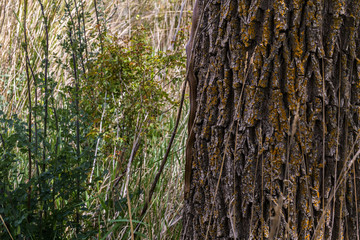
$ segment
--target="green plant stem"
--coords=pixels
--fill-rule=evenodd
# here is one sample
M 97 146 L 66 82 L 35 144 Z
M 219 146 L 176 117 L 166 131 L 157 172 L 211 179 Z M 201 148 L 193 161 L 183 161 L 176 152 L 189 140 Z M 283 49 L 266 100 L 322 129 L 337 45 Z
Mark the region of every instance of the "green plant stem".
M 77 155 L 78 167 L 80 164 L 80 139 L 79 120 L 79 114 L 80 116 L 79 107 L 79 79 L 77 70 L 77 66 L 76 62 L 77 62 L 74 43 L 72 33 L 73 29 L 69 29 L 69 34 L 70 44 L 72 47 L 72 61 L 74 74 L 75 84 L 75 100 L 76 122 L 76 157 Z M 76 200 L 78 204 L 80 200 L 80 182 L 79 175 L 78 173 L 76 183 L 77 189 Z M 77 225 L 76 228 L 76 232 L 79 233 L 79 228 L 80 218 L 79 207 L 77 207 L 76 212 L 76 221 Z M 65 0 L 66 6 L 68 10 L 72 22 L 72 26 L 74 23 L 71 16 L 71 13 L 68 2 Z
M 91 184 L 94 171 L 96 165 L 97 155 L 101 139 L 100 136 L 99 136 L 97 140 L 96 145 L 94 157 L 92 168 L 89 181 Z M 107 92 L 105 92 L 104 102 L 103 107 L 103 112 L 101 118 L 100 125 L 99 134 L 102 134 L 102 127 L 105 114 L 106 108 Z
M 41 9 L 42 16 L 44 21 L 45 33 L 46 42 L 45 51 L 45 60 L 44 85 L 45 89 L 44 110 L 45 111 L 44 116 L 44 128 L 43 147 L 43 160 L 42 171 L 45 172 L 46 168 L 46 145 L 47 133 L 48 103 L 48 58 L 49 42 L 48 29 L 47 18 L 45 15 L 44 8 L 42 2 L 39 0 L 39 2 Z
M 38 137 L 37 118 L 37 111 L 35 110 L 34 113 L 34 118 L 35 142 L 35 155 L 34 159 L 35 163 L 37 176 L 39 176 L 40 175 L 39 170 L 38 163 L 36 159 L 36 157 L 38 153 Z M 26 56 L 26 60 L 31 73 L 31 75 L 34 81 L 34 86 L 35 104 L 35 108 L 36 110 L 37 108 L 38 97 L 37 94 L 37 81 L 34 73 L 33 68 L 30 63 L 30 61 L 27 53 Z
M 83 31 L 84 35 L 85 49 L 86 59 L 87 63 L 89 59 L 88 48 L 88 43 L 86 33 L 85 16 L 84 6 L 83 1 L 79 1 L 81 2 L 82 18 Z
M 77 2 L 78 1 L 74 0 L 74 2 L 76 13 L 78 25 L 78 32 L 79 44 L 80 48 L 82 47 L 81 32 L 81 17 L 78 10 Z M 83 73 L 86 79 L 86 73 L 84 59 L 81 51 L 79 55 L 80 57 L 80 61 Z M 86 35 L 85 31 L 84 33 L 83 32 L 84 36 Z
M 5 146 L 5 142 L 2 134 L 0 132 L 0 138 L 4 149 L 4 153 L 6 149 Z
M 31 154 L 32 156 L 31 150 L 32 134 L 31 130 L 32 120 L 32 109 L 31 96 L 30 79 L 29 72 L 28 63 L 26 60 L 26 72 L 27 80 L 28 100 L 28 112 L 29 110 L 28 117 L 28 140 L 29 144 L 28 149 L 28 165 L 29 163 L 28 172 L 28 180 L 30 183 L 31 179 L 32 167 L 32 163 Z M 24 26 L 24 39 L 25 43 L 24 45 L 26 58 L 28 58 L 27 42 L 26 25 L 27 2 L 27 0 L 25 0 L 24 3 L 24 18 L 23 22 Z M 28 191 L 28 210 L 32 209 L 31 208 L 31 186 L 30 184 Z
M 139 149 L 140 143 L 140 136 L 138 136 L 135 141 L 134 140 L 133 146 L 129 160 L 128 164 L 127 169 L 126 187 L 126 195 L 129 215 L 131 231 L 131 239 L 134 240 L 134 231 L 132 219 L 131 204 L 129 194 L 129 185 L 130 177 L 131 165 L 138 149 Z

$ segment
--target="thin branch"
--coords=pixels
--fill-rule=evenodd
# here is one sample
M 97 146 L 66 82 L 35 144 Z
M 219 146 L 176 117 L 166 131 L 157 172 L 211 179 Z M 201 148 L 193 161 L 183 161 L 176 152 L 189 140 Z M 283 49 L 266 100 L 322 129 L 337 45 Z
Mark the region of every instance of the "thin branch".
M 100 42 L 101 51 L 102 53 L 104 52 L 103 47 L 103 40 L 102 36 L 101 27 L 99 19 L 99 15 L 97 7 L 97 0 L 92 1 L 94 2 L 94 5 L 96 17 L 97 26 L 99 34 Z
M 29 164 L 28 171 L 28 180 L 30 183 L 31 179 L 32 169 L 31 148 L 31 144 L 32 134 L 31 129 L 32 121 L 31 123 L 32 116 L 32 112 L 31 93 L 30 80 L 28 63 L 26 60 L 26 72 L 27 80 L 28 100 L 28 106 L 29 110 L 28 121 L 28 140 L 29 144 L 28 149 L 28 160 Z M 25 0 L 23 25 L 24 25 L 24 47 L 26 58 L 28 58 L 28 50 L 27 48 L 28 44 L 27 39 L 26 22 L 27 4 L 27 0 Z M 31 206 L 31 186 L 29 186 L 28 193 L 28 210 L 30 210 Z
M 85 18 L 85 14 L 83 1 L 79 1 L 81 2 L 82 16 L 82 21 L 83 29 L 84 37 L 85 47 L 86 61 L 88 61 L 88 54 L 89 56 L 88 51 L 88 45 L 86 33 Z
M 48 58 L 49 44 L 48 27 L 47 18 L 45 15 L 44 8 L 42 3 L 40 0 L 37 2 L 39 2 L 41 9 L 42 17 L 44 22 L 45 32 L 46 45 L 45 46 L 45 62 L 44 79 L 45 95 L 44 108 L 45 112 L 44 117 L 44 128 L 43 147 L 43 158 L 42 171 L 45 172 L 46 166 L 45 161 L 46 163 L 46 146 L 47 130 L 48 110 Z
M 11 234 L 2 216 L 1 217 L 1 213 L 0 216 L 1 220 L 7 231 L 12 240 L 14 240 L 14 239 Z
M 181 99 L 180 105 L 178 111 L 177 117 L 174 130 L 173 130 L 171 138 L 167 149 L 157 174 L 154 180 L 150 189 L 148 197 L 144 205 L 142 212 L 140 216 L 140 220 L 143 217 L 147 210 L 149 205 L 150 205 L 151 199 L 158 181 L 161 175 L 168 158 L 172 145 L 176 135 L 180 120 L 183 106 L 185 93 L 187 82 L 186 80 L 183 85 Z M 139 222 L 135 230 L 136 232 L 140 226 Z
M 76 0 L 74 0 L 74 2 L 76 13 L 77 18 L 78 22 L 78 34 L 79 42 L 80 50 L 82 46 L 81 33 L 81 16 L 80 16 Z M 86 79 L 87 79 L 87 77 L 86 73 L 84 60 L 82 52 L 81 51 L 79 55 L 80 57 L 80 61 L 83 73 Z M 85 31 L 83 34 L 85 35 Z
M 69 36 L 70 44 L 72 48 L 72 61 L 74 74 L 75 84 L 75 100 L 76 122 L 76 154 L 78 162 L 80 162 L 80 142 L 79 117 L 80 114 L 79 109 L 79 78 L 77 70 L 77 62 L 74 43 L 73 41 L 73 37 L 72 33 L 73 29 L 69 28 Z M 79 176 L 78 174 L 76 183 L 77 187 L 77 194 L 76 199 L 78 203 L 80 199 L 80 181 Z M 77 225 L 76 228 L 76 232 L 79 233 L 79 226 L 80 218 L 79 207 L 77 207 L 76 217 L 76 221 Z M 66 7 L 68 11 L 72 24 L 72 26 L 74 26 L 74 22 L 71 13 L 69 5 L 67 1 L 65 0 Z

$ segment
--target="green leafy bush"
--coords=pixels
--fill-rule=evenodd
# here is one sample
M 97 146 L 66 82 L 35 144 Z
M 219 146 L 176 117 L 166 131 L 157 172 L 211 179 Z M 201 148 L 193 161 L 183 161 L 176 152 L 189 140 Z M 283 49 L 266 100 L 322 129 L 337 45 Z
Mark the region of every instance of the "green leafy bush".
M 89 145 L 84 137 L 80 140 L 83 146 L 81 159 L 78 159 L 74 147 L 75 138 L 72 129 L 74 129 L 74 112 L 70 109 L 56 109 L 58 118 L 56 122 L 58 123 L 57 129 L 49 132 L 54 136 L 48 139 L 46 143 L 51 150 L 47 156 L 45 172 L 41 168 L 42 164 L 40 156 L 36 156 L 35 135 L 30 146 L 28 140 L 27 125 L 15 115 L 8 118 L 0 111 L 1 146 L 0 151 L 0 213 L 11 234 L 5 228 L 1 228 L 0 239 L 10 239 L 10 235 L 20 239 L 34 237 L 38 239 L 63 239 L 76 229 L 80 229 L 78 236 L 81 236 L 82 229 L 77 224 L 75 218 L 80 205 L 82 212 L 86 210 L 84 202 L 78 200 L 77 194 L 83 195 L 89 185 L 87 183 L 93 146 Z M 34 166 L 33 177 L 28 181 L 28 172 L 24 171 L 28 156 L 28 147 L 32 150 L 32 157 Z M 43 135 L 41 129 L 38 133 L 38 142 L 42 141 Z M 82 128 L 82 133 L 86 134 L 86 128 Z M 78 180 L 80 186 L 79 193 L 77 185 Z M 53 118 L 51 123 L 56 124 Z
M 143 27 L 133 32 L 132 38 L 128 39 L 119 39 L 113 36 L 107 36 L 103 44 L 103 51 L 89 63 L 89 69 L 87 77 L 83 82 L 82 92 L 83 96 L 82 107 L 89 115 L 95 124 L 91 134 L 95 137 L 100 131 L 100 122 L 102 122 L 102 132 L 106 132 L 102 136 L 105 143 L 103 147 L 103 154 L 107 157 L 112 156 L 112 149 L 114 142 L 120 146 L 117 155 L 122 159 L 118 159 L 121 164 L 128 158 L 131 150 L 132 142 L 140 131 L 142 135 L 153 136 L 159 133 L 156 118 L 163 113 L 165 107 L 169 108 L 177 104 L 171 97 L 168 96 L 169 88 L 174 86 L 166 83 L 172 80 L 168 75 L 168 71 L 183 64 L 184 59 L 179 52 L 171 53 L 155 52 L 148 42 L 147 36 L 147 32 Z M 116 139 L 117 128 L 119 133 Z

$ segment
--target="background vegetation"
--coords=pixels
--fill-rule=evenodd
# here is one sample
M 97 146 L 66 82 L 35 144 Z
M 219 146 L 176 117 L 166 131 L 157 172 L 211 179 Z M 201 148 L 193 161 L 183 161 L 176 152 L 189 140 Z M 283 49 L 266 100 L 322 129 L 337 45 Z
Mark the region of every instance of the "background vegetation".
M 14 1 L 0 0 L 0 199 L 0 239 L 123 239 L 135 237 L 149 239 L 178 239 L 181 228 L 181 220 L 184 150 L 186 135 L 187 102 L 184 107 L 179 127 L 164 170 L 156 187 L 147 211 L 143 211 L 150 189 L 159 170 L 175 126 L 181 91 L 185 76 L 185 43 L 189 31 L 192 1 L 136 0 L 30 0 Z

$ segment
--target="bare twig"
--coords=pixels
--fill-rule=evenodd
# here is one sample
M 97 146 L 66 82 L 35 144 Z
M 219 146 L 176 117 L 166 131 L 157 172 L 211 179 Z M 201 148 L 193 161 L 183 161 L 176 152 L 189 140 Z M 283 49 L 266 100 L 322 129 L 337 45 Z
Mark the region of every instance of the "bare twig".
M 8 233 L 12 240 L 14 240 L 14 239 L 11 234 L 2 216 L 1 215 L 0 213 L 0 217 L 2 221 L 2 222 L 4 225 Z
M 173 142 L 176 135 L 181 116 L 184 100 L 186 87 L 187 81 L 185 81 L 182 88 L 182 92 L 180 104 L 178 111 L 177 117 L 174 129 L 167 149 L 157 174 L 154 180 L 150 189 L 148 197 L 145 203 L 142 211 L 140 216 L 140 220 L 143 217 L 147 210 L 149 205 L 150 205 L 151 199 L 158 181 L 161 175 L 167 161 Z M 136 227 L 135 232 L 140 226 L 140 222 Z

